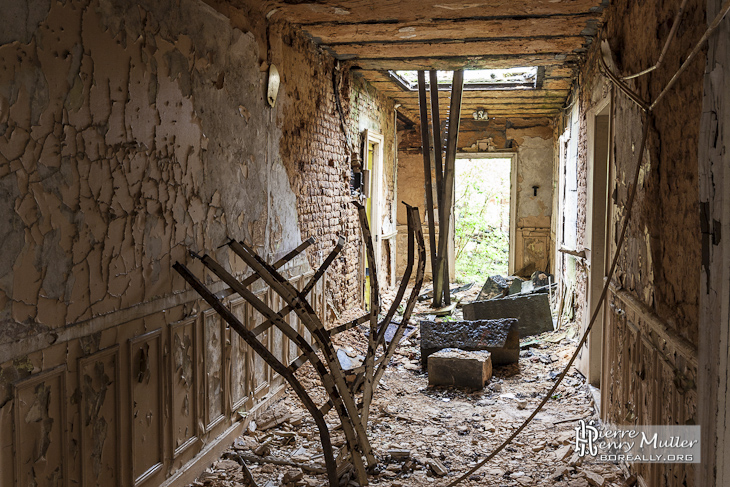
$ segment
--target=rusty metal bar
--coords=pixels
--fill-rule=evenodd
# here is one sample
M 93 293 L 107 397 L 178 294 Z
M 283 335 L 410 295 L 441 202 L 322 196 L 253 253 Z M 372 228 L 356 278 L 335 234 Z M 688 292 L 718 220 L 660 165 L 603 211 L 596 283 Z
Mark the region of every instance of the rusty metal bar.
M 455 165 L 463 90 L 464 71 L 462 69 L 454 72 L 452 84 L 452 92 L 447 141 L 444 170 L 444 183 L 442 200 L 443 204 L 440 208 L 439 233 L 440 237 L 437 258 L 437 268 L 434 277 L 434 307 L 441 307 L 444 291 L 450 303 L 449 282 L 449 276 L 444 274 L 444 261 L 448 260 L 448 239 L 450 216 L 452 208 Z
M 316 243 L 316 237 L 310 237 L 297 247 L 275 262 L 273 265 L 277 269 L 292 260 L 302 252 L 315 243 Z M 260 278 L 254 273 L 241 281 L 241 286 L 247 287 L 254 283 L 254 282 Z
M 307 294 L 308 294 L 324 274 L 327 268 L 341 251 L 345 242 L 344 237 L 339 237 L 338 242 L 332 252 L 330 253 L 325 261 L 315 273 L 299 294 L 300 299 L 305 299 Z M 271 320 L 267 320 L 256 327 L 253 331 L 256 336 L 262 333 L 272 326 L 273 322 Z M 285 316 L 293 311 L 293 307 L 288 305 L 277 313 L 281 316 Z M 275 263 L 273 267 L 277 267 Z
M 440 121 L 440 114 L 438 94 L 438 70 L 430 70 L 430 81 L 431 109 L 434 161 L 436 177 L 437 199 L 437 205 L 440 211 L 444 204 L 443 199 L 443 171 L 444 171 L 442 159 L 442 137 Z M 446 259 L 443 272 L 445 281 L 449 281 L 449 266 L 448 259 Z M 446 305 L 450 305 L 450 296 L 448 285 L 445 289 L 444 301 Z M 442 236 L 439 231 L 439 243 Z M 444 237 L 448 238 L 448 234 Z
M 425 86 L 425 75 L 424 71 L 418 70 L 419 103 L 422 145 L 425 184 L 426 206 L 426 213 L 428 222 L 429 234 L 429 248 L 431 260 L 432 278 L 435 279 L 436 273 L 436 263 L 437 249 L 436 245 L 434 211 L 433 190 L 431 176 L 430 146 L 428 128 L 427 100 Z
M 407 264 L 399 288 L 389 309 L 385 317 L 380 323 L 378 333 L 376 339 L 376 349 L 381 343 L 386 344 L 384 339 L 387 328 L 396 312 L 409 284 L 413 265 L 413 235 L 416 230 L 412 226 L 410 215 L 411 207 L 405 203 L 403 203 L 406 207 L 407 214 L 408 236 L 408 243 Z
M 441 188 L 442 184 L 443 174 L 442 147 L 442 136 L 440 122 L 440 117 L 438 93 L 438 87 L 437 70 L 430 70 L 430 83 L 429 83 L 431 107 L 432 132 L 433 136 L 433 147 L 435 170 L 437 188 Z M 438 203 L 439 208 L 441 206 L 440 193 L 437 191 Z
M 195 276 L 186 266 L 177 262 L 172 266 L 193 288 L 244 340 L 274 371 L 282 376 L 289 384 L 312 416 L 319 430 L 328 478 L 331 487 L 339 486 L 339 480 L 337 476 L 337 467 L 333 452 L 331 439 L 325 419 L 302 385 L 290 370 L 285 366 L 233 315 L 231 311 L 218 300 Z
M 323 353 L 337 388 L 344 403 L 344 408 L 335 407 L 340 418 L 347 439 L 360 447 L 352 451 L 360 450 L 366 457 L 370 466 L 377 464 L 359 416 L 358 411 L 353 398 L 349 393 L 343 373 L 328 334 L 324 331 L 324 327 L 309 303 L 305 299 L 301 299 L 297 290 L 282 276 L 262 259 L 249 247 L 244 243 L 232 241 L 228 246 L 240 257 L 276 292 L 287 302 L 318 343 Z M 352 454 L 353 462 L 361 485 L 365 485 L 367 479 L 362 461 L 357 454 Z
M 278 315 L 252 293 L 245 288 L 241 287 L 237 280 L 211 258 L 206 255 L 201 258 L 205 266 L 210 269 L 233 288 L 259 312 L 275 324 L 289 338 L 293 341 L 307 354 L 315 369 L 318 373 L 326 390 L 336 409 L 338 414 L 346 410 L 342 398 L 348 396 L 348 390 L 344 391 L 336 386 L 331 374 L 303 337 L 296 332 Z M 353 446 L 357 447 L 358 443 L 355 433 L 344 415 L 341 419 L 346 438 Z M 357 457 L 353 456 L 354 462 L 357 470 Z M 362 469 L 364 474 L 364 465 Z
M 400 323 L 390 343 L 381 363 L 375 372 L 374 383 L 377 385 L 380 381 L 396 348 L 402 337 L 418 298 L 424 278 L 426 262 L 426 254 L 422 229 L 420 222 L 420 216 L 417 208 L 408 206 L 408 221 L 409 229 L 408 252 L 408 261 L 407 266 L 412 268 L 414 258 L 413 254 L 414 250 L 414 240 L 418 247 L 418 265 L 413 287 Z
M 367 213 L 365 207 L 359 203 L 355 202 L 358 212 L 362 234 L 370 269 L 370 287 L 371 291 L 370 300 L 370 332 L 368 336 L 368 349 L 365 357 L 365 381 L 363 393 L 363 406 L 361 409 L 361 424 L 366 430 L 369 416 L 369 409 L 372 399 L 373 394 L 374 360 L 377 348 L 376 336 L 378 332 L 377 327 L 377 322 L 380 308 L 379 303 L 379 287 L 377 279 L 377 266 L 370 228 L 367 219 Z
M 301 298 L 304 298 L 313 288 L 317 281 L 321 278 L 343 248 L 346 239 L 340 235 L 335 246 L 323 263 L 315 273 L 299 294 Z

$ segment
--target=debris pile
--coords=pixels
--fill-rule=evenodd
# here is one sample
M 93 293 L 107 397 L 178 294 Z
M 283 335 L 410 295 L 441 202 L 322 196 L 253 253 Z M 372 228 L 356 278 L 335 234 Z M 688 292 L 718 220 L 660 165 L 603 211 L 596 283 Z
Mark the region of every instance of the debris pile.
M 567 362 L 575 346 L 573 324 L 558 332 L 549 332 L 535 337 L 523 346 L 520 363 L 494 367 L 492 381 L 484 388 L 473 392 L 451 387 L 429 387 L 427 375 L 418 370 L 411 370 L 412 364 L 420 359 L 420 347 L 415 336 L 401 342 L 373 400 L 368 432 L 379 467 L 369 475 L 369 484 L 390 487 L 442 486 L 486 456 L 526 418 Z M 574 450 L 576 421 L 597 418 L 592 396 L 586 388 L 585 379 L 572 368 L 554 398 L 518 438 L 492 462 L 477 472 L 461 485 L 468 486 L 498 485 L 514 487 L 540 485 L 564 487 L 625 487 L 630 485 L 618 466 L 578 456 Z M 272 408 L 273 413 L 255 420 L 259 426 L 237 439 L 227 452 L 194 483 L 194 487 L 247 487 L 241 462 L 245 463 L 259 487 L 290 486 L 327 486 L 321 446 L 314 423 L 290 390 L 288 395 Z M 364 354 L 367 349 L 367 326 L 360 326 L 336 336 L 337 346 L 354 354 Z M 331 427 L 333 443 L 338 449 L 345 445 L 345 436 L 331 412 L 326 418 Z M 316 381 L 316 373 L 309 367 L 302 367 L 302 384 Z M 352 476 L 343 475 L 343 486 L 355 487 L 357 483 Z M 268 427 L 274 418 L 288 418 L 276 426 Z M 426 305 L 419 311 L 429 312 Z

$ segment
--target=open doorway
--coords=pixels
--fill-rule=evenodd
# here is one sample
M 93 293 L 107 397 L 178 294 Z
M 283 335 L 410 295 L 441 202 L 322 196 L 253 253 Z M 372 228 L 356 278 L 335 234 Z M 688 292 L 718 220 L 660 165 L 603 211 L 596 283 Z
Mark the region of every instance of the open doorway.
M 489 154 L 463 154 L 456 159 L 455 170 L 455 208 L 454 245 L 456 282 L 484 281 L 485 276 L 496 275 L 508 275 L 510 260 L 511 237 L 514 233 L 511 226 L 514 221 L 511 214 L 513 161 L 511 155 Z

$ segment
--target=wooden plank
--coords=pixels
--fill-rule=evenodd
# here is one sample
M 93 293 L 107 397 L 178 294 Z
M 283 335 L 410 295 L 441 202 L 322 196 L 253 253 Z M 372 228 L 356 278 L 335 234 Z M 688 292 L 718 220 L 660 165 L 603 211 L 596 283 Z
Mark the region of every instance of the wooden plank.
M 539 91 L 553 91 L 562 90 L 566 91 L 570 89 L 573 83 L 574 77 L 567 77 L 551 78 L 544 78 L 542 84 L 536 88 L 532 86 L 511 87 L 503 87 L 495 86 L 484 89 L 464 89 L 464 97 L 475 97 L 492 93 L 517 93 Z M 376 80 L 367 80 L 368 83 L 382 92 L 394 93 L 415 94 L 416 90 L 410 91 L 403 87 L 394 80 L 389 78 Z M 439 90 L 439 97 L 442 101 L 449 96 L 450 89 L 442 87 Z
M 543 66 L 544 74 L 544 79 L 563 78 L 568 78 L 573 79 L 577 73 L 577 68 L 572 65 L 564 65 L 562 63 Z M 385 70 L 356 69 L 352 71 L 355 72 L 362 76 L 370 82 L 379 81 L 383 81 L 392 82 L 392 79 Z
M 425 19 L 487 19 L 495 17 L 570 15 L 601 11 L 601 0 L 575 0 L 557 3 L 553 0 L 492 0 L 487 4 L 483 2 L 455 2 L 440 0 L 401 0 L 397 2 L 384 2 L 376 0 L 350 0 L 346 2 L 339 0 L 321 0 L 316 3 L 309 2 L 295 4 L 283 0 L 266 3 L 268 7 L 264 13 L 269 14 L 271 20 L 283 17 L 295 24 L 318 24 L 324 22 L 351 23 L 370 22 L 381 22 L 389 20 L 414 21 Z
M 368 58 L 366 59 L 419 57 L 426 53 L 435 57 L 466 56 L 480 56 L 488 53 L 494 56 L 511 56 L 521 54 L 570 53 L 585 46 L 585 38 L 580 36 L 539 38 L 523 38 L 492 40 L 488 39 L 457 41 L 411 42 L 389 42 L 334 44 L 325 46 L 332 50 L 339 59 Z
M 465 55 L 461 51 L 459 55 L 447 56 L 443 55 L 437 56 L 425 49 L 420 56 L 405 57 L 401 56 L 396 57 L 394 52 L 390 58 L 376 58 L 372 56 L 364 56 L 349 62 L 349 66 L 355 66 L 367 70 L 420 70 L 438 69 L 442 70 L 494 68 L 508 68 L 528 66 L 540 66 L 553 65 L 558 61 L 565 61 L 565 64 L 577 62 L 578 58 L 577 54 L 569 52 L 530 54 L 519 53 L 507 56 L 501 55 L 494 56 L 489 54 L 475 55 Z
M 304 30 L 314 37 L 316 42 L 326 44 L 403 40 L 459 39 L 468 37 L 495 38 L 534 36 L 581 36 L 588 26 L 595 23 L 600 17 L 596 14 L 579 14 L 570 16 L 519 18 L 502 18 L 486 20 L 478 19 L 425 19 L 412 21 L 389 23 L 347 23 L 331 22 L 302 26 Z

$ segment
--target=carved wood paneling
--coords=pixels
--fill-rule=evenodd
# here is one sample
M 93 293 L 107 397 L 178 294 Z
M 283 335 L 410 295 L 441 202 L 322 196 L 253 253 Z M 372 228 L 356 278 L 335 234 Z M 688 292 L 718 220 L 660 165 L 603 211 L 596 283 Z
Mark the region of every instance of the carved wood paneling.
M 80 419 L 81 483 L 82 487 L 121 485 L 121 434 L 119 405 L 121 397 L 121 382 L 119 344 L 78 360 L 78 382 L 81 395 L 80 404 Z
M 15 485 L 19 487 L 52 486 L 56 487 L 67 486 L 69 477 L 66 432 L 66 366 L 62 365 L 22 380 L 14 385 L 14 421 Z
M 130 402 L 131 446 L 131 462 L 133 485 L 138 486 L 153 478 L 157 473 L 162 471 L 164 459 L 163 446 L 163 382 L 162 378 L 163 362 L 161 328 L 129 340 L 130 384 L 129 398 Z
M 214 310 L 208 310 L 203 313 L 203 343 L 204 379 L 205 431 L 209 432 L 224 419 L 224 394 L 226 390 L 224 376 L 224 346 L 223 342 L 224 330 L 223 321 Z
M 196 350 L 196 327 L 197 317 L 192 317 L 186 320 L 170 325 L 170 387 L 171 423 L 171 437 L 172 458 L 176 458 L 196 442 L 198 434 L 198 403 L 195 392 L 198 386 L 198 376 L 195 364 Z

